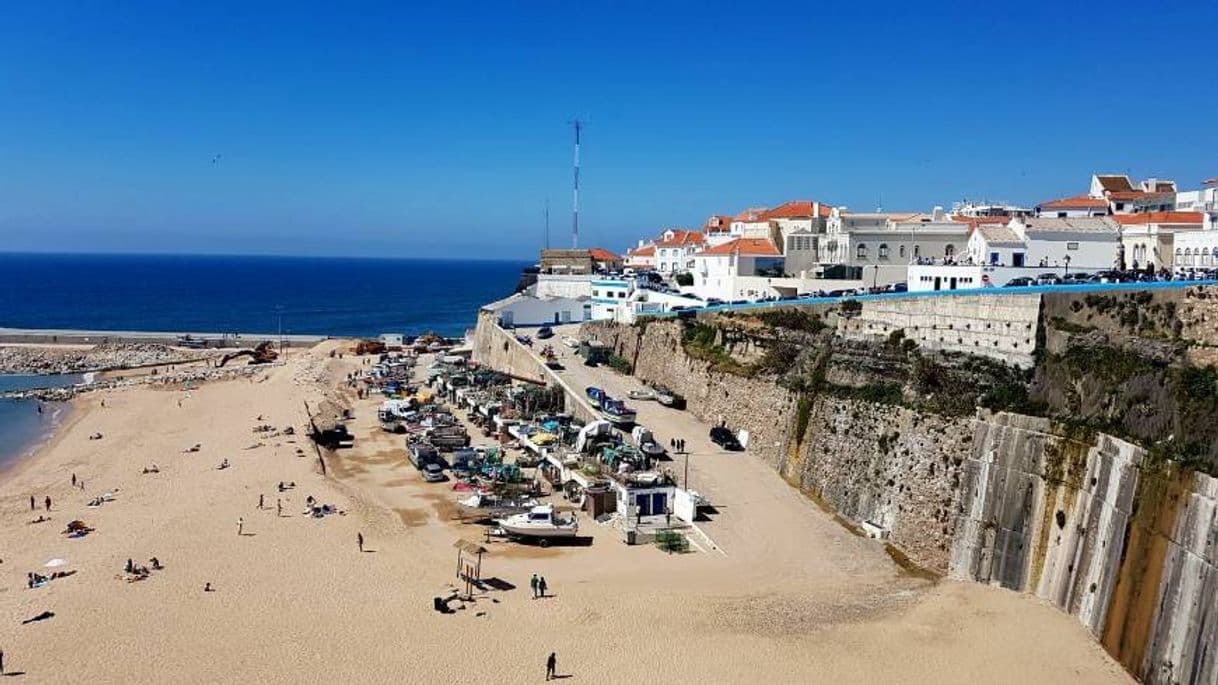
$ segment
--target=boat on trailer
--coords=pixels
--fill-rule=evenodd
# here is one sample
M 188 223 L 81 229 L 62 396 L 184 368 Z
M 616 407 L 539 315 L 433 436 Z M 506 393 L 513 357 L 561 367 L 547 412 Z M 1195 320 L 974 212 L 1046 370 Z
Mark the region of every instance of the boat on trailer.
M 567 517 L 562 517 L 555 512 L 552 505 L 539 505 L 532 507 L 526 512 L 498 519 L 495 521 L 509 536 L 537 539 L 542 546 L 547 545 L 550 539 L 576 537 L 578 530 L 578 522 L 573 514 Z

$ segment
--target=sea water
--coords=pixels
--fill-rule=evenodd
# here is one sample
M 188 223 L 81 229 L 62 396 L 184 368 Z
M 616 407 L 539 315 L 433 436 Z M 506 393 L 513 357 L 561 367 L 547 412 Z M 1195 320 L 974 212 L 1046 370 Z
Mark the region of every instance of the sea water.
M 42 402 L 31 399 L 0 399 L 0 470 L 14 459 L 28 452 L 31 448 L 47 439 L 67 412 L 67 404 L 58 402 Z M 85 380 L 82 375 L 0 375 L 0 393 L 17 390 L 27 390 L 37 388 L 65 387 L 77 384 Z
M 0 254 L 0 327 L 50 329 L 224 333 L 287 333 L 344 336 L 371 336 L 383 333 L 419 334 L 428 331 L 456 337 L 475 324 L 478 307 L 512 294 L 526 262 L 517 261 L 134 255 Z

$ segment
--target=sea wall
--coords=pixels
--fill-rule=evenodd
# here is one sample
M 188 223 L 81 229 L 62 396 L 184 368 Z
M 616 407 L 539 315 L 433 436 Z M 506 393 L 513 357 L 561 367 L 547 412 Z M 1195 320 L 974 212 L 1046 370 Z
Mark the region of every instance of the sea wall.
M 916 341 L 923 349 L 969 353 L 1024 367 L 1033 366 L 1036 347 L 1036 333 L 1041 298 L 1038 294 L 1001 296 L 962 296 L 947 298 L 907 298 L 867 301 L 858 316 L 839 319 L 838 334 L 847 339 L 882 341 L 894 330 L 902 330 L 905 338 Z
M 710 360 L 685 353 L 681 331 L 690 323 L 662 319 L 639 325 L 585 324 L 583 335 L 601 340 L 634 365 L 634 373 L 645 380 L 663 383 L 686 397 L 689 411 L 707 422 L 725 421 L 750 435 L 749 453 L 769 463 L 786 481 L 855 526 L 881 536 L 912 561 L 936 573 L 1034 594 L 1077 618 L 1131 673 L 1150 683 L 1218 682 L 1218 573 L 1214 570 L 1218 532 L 1218 480 L 1189 470 L 1130 441 L 1078 424 L 1004 411 L 977 410 L 972 414 L 944 415 L 908 406 L 780 386 L 777 377 L 726 372 Z M 937 298 L 867 303 L 849 316 L 821 311 L 837 337 L 866 344 L 831 351 L 852 365 L 888 371 L 893 355 L 878 350 L 895 329 L 924 349 L 950 353 L 967 352 L 1015 366 L 1035 365 L 1037 343 L 1052 315 L 1050 357 L 1068 353 L 1083 335 L 1088 343 L 1153 354 L 1163 337 L 1185 342 L 1192 355 L 1213 349 L 1213 322 L 1218 322 L 1218 299 L 1201 289 L 1144 301 L 1084 302 L 1083 296 L 1013 298 L 1009 309 L 985 311 L 975 298 Z M 731 339 L 721 335 L 722 349 L 743 363 L 764 357 L 764 339 Z M 937 346 L 939 332 L 955 331 L 961 323 L 970 334 Z
M 509 332 L 499 327 L 494 314 L 490 312 L 480 311 L 474 334 L 473 358 L 490 367 L 521 379 L 544 384 L 549 381 L 550 375 L 545 372 L 545 367 Z
M 584 422 L 600 419 L 581 399 L 583 390 L 570 387 L 566 381 L 539 362 L 535 356 L 521 343 L 517 341 L 513 333 L 500 327 L 494 314 L 489 312 L 480 312 L 473 338 L 473 359 L 482 364 L 520 380 L 559 387 L 564 392 L 564 409 Z

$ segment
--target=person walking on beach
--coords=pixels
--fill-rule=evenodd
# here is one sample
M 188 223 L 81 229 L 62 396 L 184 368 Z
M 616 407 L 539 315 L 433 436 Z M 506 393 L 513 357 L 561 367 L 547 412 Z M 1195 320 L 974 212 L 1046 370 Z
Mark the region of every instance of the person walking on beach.
M 556 678 L 556 652 L 551 652 L 546 661 L 546 681 Z
M 530 584 L 534 600 L 538 597 L 539 579 L 538 575 L 534 573 L 530 580 Z
M 239 536 L 243 535 L 243 523 L 244 525 L 243 517 L 239 517 L 237 521 L 237 530 Z
M 260 510 L 264 508 L 264 495 L 260 493 L 258 507 Z
M 362 553 L 364 550 L 364 538 L 361 532 L 357 532 L 357 542 L 359 550 Z
M 46 496 L 45 501 L 44 499 L 45 504 L 45 508 L 48 513 L 51 509 L 52 503 L 50 496 Z
M 75 473 L 71 473 L 71 484 L 74 488 L 77 484 L 77 478 Z
M 282 499 L 277 499 L 277 517 L 281 517 L 282 515 Z
M 34 496 L 30 496 L 30 508 L 31 512 L 36 510 L 36 501 Z
M 546 596 L 547 584 L 544 576 L 540 576 L 538 583 L 538 588 L 539 595 L 542 599 Z

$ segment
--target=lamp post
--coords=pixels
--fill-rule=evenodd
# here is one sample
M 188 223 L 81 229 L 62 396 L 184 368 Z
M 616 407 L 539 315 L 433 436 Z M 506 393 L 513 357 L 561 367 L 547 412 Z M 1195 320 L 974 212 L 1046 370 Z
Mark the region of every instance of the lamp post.
M 1068 277 L 1068 272 L 1069 266 L 1071 259 L 1069 255 L 1067 255 L 1063 258 L 1064 264 L 1064 277 Z

